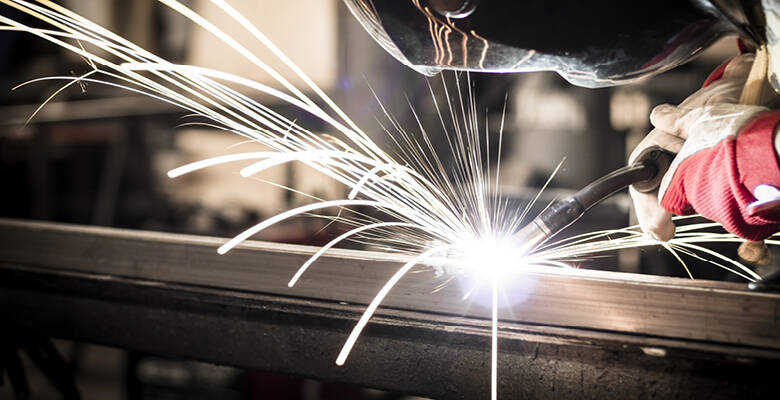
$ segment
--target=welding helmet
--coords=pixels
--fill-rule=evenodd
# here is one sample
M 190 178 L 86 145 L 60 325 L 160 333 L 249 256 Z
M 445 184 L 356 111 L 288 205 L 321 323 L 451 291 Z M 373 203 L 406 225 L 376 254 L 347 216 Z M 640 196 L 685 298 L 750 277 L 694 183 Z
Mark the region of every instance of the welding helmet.
M 433 75 L 444 69 L 495 72 L 555 71 L 575 85 L 587 87 L 613 86 L 665 71 L 686 62 L 725 34 L 737 34 L 753 43 L 764 39 L 753 31 L 745 4 L 761 8 L 761 0 L 435 0 L 345 0 L 346 5 L 362 25 L 384 49 L 401 62 L 426 75 Z M 762 0 L 775 5 L 778 0 Z

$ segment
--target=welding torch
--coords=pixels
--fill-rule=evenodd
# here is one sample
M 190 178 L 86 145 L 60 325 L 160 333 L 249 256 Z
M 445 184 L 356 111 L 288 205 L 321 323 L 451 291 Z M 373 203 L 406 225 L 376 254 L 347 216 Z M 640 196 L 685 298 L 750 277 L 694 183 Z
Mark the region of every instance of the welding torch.
M 641 153 L 634 163 L 614 171 L 598 179 L 568 198 L 552 205 L 514 235 L 514 239 L 518 241 L 524 254 L 528 254 L 540 246 L 549 239 L 576 221 L 589 209 L 614 193 L 631 185 L 638 191 L 646 193 L 657 189 L 663 177 L 676 154 L 657 146 L 651 146 Z

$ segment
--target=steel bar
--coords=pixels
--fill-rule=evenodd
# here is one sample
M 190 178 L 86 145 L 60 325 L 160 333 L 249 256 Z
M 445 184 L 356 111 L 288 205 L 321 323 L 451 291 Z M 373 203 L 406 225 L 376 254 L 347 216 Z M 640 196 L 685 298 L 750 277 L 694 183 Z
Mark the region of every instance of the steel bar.
M 489 321 L 480 305 L 464 306 L 457 286 L 432 294 L 427 272 L 409 275 L 370 324 L 344 368 L 334 366 L 335 355 L 372 294 L 399 265 L 397 257 L 384 254 L 339 250 L 315 265 L 300 287 L 287 288 L 285 282 L 315 248 L 251 242 L 222 257 L 214 250 L 225 239 L 8 220 L 0 223 L 0 311 L 8 326 L 38 331 L 46 334 L 167 355 L 296 374 L 442 398 L 485 398 L 489 393 Z M 537 284 L 524 303 L 513 306 L 514 315 L 504 315 L 500 330 L 500 390 L 507 397 L 566 398 L 683 397 L 729 398 L 748 393 L 769 399 L 777 392 L 771 374 L 780 363 L 776 321 L 777 295 L 746 292 L 744 285 L 615 274 L 581 272 L 573 276 L 533 272 Z
M 199 360 L 338 381 L 444 399 L 477 399 L 489 397 L 489 326 L 486 321 L 427 313 L 386 310 L 366 329 L 361 345 L 342 368 L 332 361 L 362 307 L 335 303 L 140 280 L 74 272 L 53 273 L 45 268 L 0 266 L 0 312 L 4 316 L 5 328 L 31 329 L 49 335 L 109 345 L 166 356 Z M 775 372 L 778 365 L 777 354 L 753 349 L 736 349 L 725 346 L 546 327 L 504 323 L 500 333 L 499 381 L 501 398 L 567 399 L 690 398 L 728 399 L 749 396 L 753 398 L 776 398 Z
M 287 283 L 298 268 L 316 251 L 315 247 L 251 241 L 221 257 L 215 249 L 226 240 L 219 238 L 0 219 L 0 262 L 53 267 L 76 271 L 183 284 L 188 284 L 367 305 L 382 285 L 405 261 L 397 255 L 334 249 L 315 263 L 296 286 L 288 288 Z M 504 282 L 506 292 L 525 291 L 523 302 L 502 308 L 501 318 L 510 321 L 559 326 L 587 328 L 780 349 L 780 294 L 750 292 L 744 284 L 582 270 L 561 271 L 551 270 L 547 272 L 528 272 L 515 282 Z M 432 270 L 421 267 L 420 272 L 407 275 L 385 300 L 386 307 L 482 318 L 490 317 L 488 305 L 463 300 L 463 293 L 458 285 L 451 285 L 437 292 L 431 293 L 442 280 L 435 277 Z

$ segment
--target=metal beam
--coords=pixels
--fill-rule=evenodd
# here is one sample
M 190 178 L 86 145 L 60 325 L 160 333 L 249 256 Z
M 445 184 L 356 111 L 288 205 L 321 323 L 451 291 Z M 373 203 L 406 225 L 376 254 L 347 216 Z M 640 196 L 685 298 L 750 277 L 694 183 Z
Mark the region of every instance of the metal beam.
M 12 326 L 58 336 L 174 356 L 296 374 L 443 398 L 483 398 L 489 395 L 489 322 L 481 305 L 465 306 L 456 287 L 432 294 L 429 272 L 409 275 L 370 324 L 344 367 L 336 367 L 333 360 L 352 326 L 375 291 L 400 266 L 397 257 L 368 252 L 336 251 L 314 266 L 311 275 L 296 288 L 287 288 L 285 282 L 315 248 L 252 242 L 222 257 L 214 250 L 224 239 L 44 223 L 4 220 L 0 224 L 0 312 Z M 759 397 L 777 394 L 771 374 L 780 363 L 776 314 L 779 296 L 747 292 L 743 285 L 618 274 L 581 272 L 576 276 L 532 272 L 536 284 L 524 303 L 513 306 L 514 317 L 506 315 L 500 326 L 500 391 L 507 397 L 572 398 L 674 397 L 707 396 L 726 399 L 750 393 Z
M 295 287 L 289 289 L 286 284 L 299 267 L 316 251 L 316 247 L 249 241 L 223 256 L 217 255 L 216 248 L 226 241 L 222 238 L 0 219 L 0 262 L 42 266 L 92 273 L 182 284 L 187 284 L 367 305 L 382 285 L 402 264 L 404 259 L 396 255 L 372 252 L 334 249 L 314 264 Z M 514 281 L 503 282 L 509 297 L 522 290 L 524 301 L 503 307 L 501 318 L 510 321 L 558 326 L 587 328 L 780 349 L 780 294 L 749 292 L 744 284 L 595 271 L 577 270 L 544 272 L 530 271 Z M 432 269 L 420 267 L 420 272 L 407 275 L 386 299 L 385 307 L 482 318 L 490 318 L 488 305 L 463 300 L 463 293 L 458 285 L 451 285 L 437 292 L 432 292 L 445 278 L 436 278 Z

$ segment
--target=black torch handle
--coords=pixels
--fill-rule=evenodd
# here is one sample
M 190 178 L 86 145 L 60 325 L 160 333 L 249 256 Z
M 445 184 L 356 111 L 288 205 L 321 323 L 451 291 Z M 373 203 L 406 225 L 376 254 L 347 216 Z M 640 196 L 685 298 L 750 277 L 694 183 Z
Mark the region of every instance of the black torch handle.
M 655 145 L 644 150 L 634 163 L 614 171 L 596 180 L 567 199 L 553 205 L 537 217 L 538 225 L 543 225 L 548 238 L 569 226 L 583 215 L 590 208 L 616 192 L 631 185 L 641 192 L 649 192 L 654 190 L 658 187 L 663 176 L 668 169 L 675 154 Z

